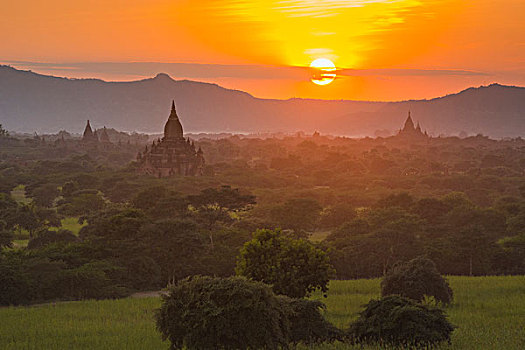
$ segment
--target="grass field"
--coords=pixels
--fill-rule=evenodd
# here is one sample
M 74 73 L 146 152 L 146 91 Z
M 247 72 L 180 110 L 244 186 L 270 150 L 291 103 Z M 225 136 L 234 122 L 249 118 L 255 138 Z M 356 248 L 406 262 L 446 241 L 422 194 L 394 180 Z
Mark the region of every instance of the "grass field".
M 26 197 L 25 189 L 25 185 L 18 185 L 18 186 L 14 188 L 11 192 L 11 197 L 16 201 L 19 203 L 26 204 L 30 203 L 33 199 Z
M 143 349 L 168 349 L 169 344 L 161 341 L 153 320 L 154 311 L 160 304 L 160 300 L 156 297 L 140 299 L 132 298 L 116 300 L 69 302 L 28 307 L 18 307 L 0 308 L 0 349 Z M 453 334 L 452 345 L 444 345 L 440 349 L 499 349 L 512 350 L 525 349 L 525 276 L 513 277 L 449 277 L 450 282 L 455 294 L 455 301 L 447 310 L 451 320 L 458 327 Z M 328 298 L 323 299 L 327 306 L 326 317 L 339 327 L 346 327 L 356 316 L 362 305 L 379 295 L 379 280 L 335 281 L 331 283 Z M 341 344 L 314 347 L 308 349 L 354 349 L 354 347 Z
M 67 217 L 61 220 L 61 227 L 50 227 L 49 229 L 54 231 L 58 231 L 60 229 L 66 229 L 72 232 L 77 235 L 82 227 L 88 223 L 78 224 L 78 217 Z M 15 239 L 13 242 L 13 248 L 23 248 L 28 246 L 29 238 L 26 239 Z M 28 236 L 28 232 L 26 230 L 22 230 L 22 235 Z
M 85 226 L 87 223 L 85 222 L 81 225 L 78 221 L 78 217 L 67 217 L 63 219 L 61 219 L 61 227 L 57 228 L 54 227 L 50 228 L 52 230 L 65 229 L 70 231 L 77 236 L 81 228 Z

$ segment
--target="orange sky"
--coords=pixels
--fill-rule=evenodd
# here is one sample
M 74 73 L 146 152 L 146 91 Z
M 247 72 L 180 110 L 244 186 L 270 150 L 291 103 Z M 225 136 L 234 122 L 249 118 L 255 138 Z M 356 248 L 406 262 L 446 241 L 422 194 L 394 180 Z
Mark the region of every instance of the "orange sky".
M 0 0 L 0 62 L 43 73 L 72 77 L 97 77 L 109 80 L 127 80 L 151 76 L 165 71 L 175 78 L 184 78 L 218 83 L 223 86 L 247 91 L 258 97 L 277 98 L 301 97 L 331 99 L 392 100 L 434 97 L 466 88 L 494 82 L 525 86 L 525 1 L 521 0 L 352 0 L 202 0 L 196 1 L 170 0 L 85 1 L 57 0 Z M 342 73 L 331 85 L 317 86 L 309 81 L 309 72 L 305 69 L 314 58 L 330 58 Z

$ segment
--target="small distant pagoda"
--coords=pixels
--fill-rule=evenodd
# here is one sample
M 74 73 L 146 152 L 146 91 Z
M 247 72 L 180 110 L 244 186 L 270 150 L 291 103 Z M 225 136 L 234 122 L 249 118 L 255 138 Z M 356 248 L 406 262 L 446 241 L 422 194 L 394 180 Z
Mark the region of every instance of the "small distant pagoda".
M 99 142 L 98 137 L 96 131 L 94 133 L 91 127 L 90 122 L 88 119 L 87 122 L 83 135 L 82 139 L 82 143 L 87 144 L 95 144 Z
M 419 123 L 419 121 L 415 127 L 413 120 L 412 120 L 410 111 L 409 110 L 407 121 L 406 119 L 403 129 L 399 130 L 398 136 L 409 140 L 419 140 L 423 139 L 428 138 L 428 136 L 427 131 L 423 132 Z
M 193 176 L 202 175 L 204 163 L 205 163 L 202 149 L 199 147 L 197 151 L 195 145 L 189 138 L 185 139 L 183 135 L 183 129 L 176 111 L 174 101 L 172 101 L 171 112 L 164 128 L 164 136 L 162 139 L 154 140 L 150 147 L 146 146 L 145 150 L 137 154 L 138 173 L 152 175 L 158 177 L 167 177 L 175 175 Z

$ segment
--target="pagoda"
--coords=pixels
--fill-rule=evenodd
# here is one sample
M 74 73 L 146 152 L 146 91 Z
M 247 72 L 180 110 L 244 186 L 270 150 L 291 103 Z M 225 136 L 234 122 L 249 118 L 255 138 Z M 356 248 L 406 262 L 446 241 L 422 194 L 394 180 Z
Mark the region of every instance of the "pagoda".
M 408 115 L 403 128 L 399 131 L 398 136 L 409 140 L 415 140 L 428 138 L 428 136 L 427 131 L 423 132 L 419 123 L 419 121 L 415 127 L 413 120 L 412 120 L 410 111 L 409 110 Z
M 171 112 L 164 128 L 164 135 L 162 139 L 154 140 L 152 144 L 137 154 L 137 173 L 150 175 L 158 177 L 167 177 L 176 175 L 191 176 L 202 175 L 204 163 L 205 163 L 202 149 L 199 147 L 197 151 L 194 142 L 184 138 L 182 125 L 177 114 L 174 101 L 172 101 Z

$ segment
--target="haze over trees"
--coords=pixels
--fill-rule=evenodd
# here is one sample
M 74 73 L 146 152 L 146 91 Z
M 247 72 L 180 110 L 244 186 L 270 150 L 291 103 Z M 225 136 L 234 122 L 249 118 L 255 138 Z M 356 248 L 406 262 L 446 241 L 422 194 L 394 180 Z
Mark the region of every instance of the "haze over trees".
M 525 255 L 522 246 L 525 219 L 524 198 L 525 142 L 520 139 L 495 141 L 481 135 L 465 138 L 431 138 L 413 142 L 402 138 L 352 139 L 319 135 L 261 139 L 236 136 L 216 140 L 204 137 L 195 141 L 206 153 L 205 176 L 158 178 L 137 175 L 132 161 L 140 145 L 125 142 L 110 149 L 87 149 L 78 146 L 74 138 L 62 139 L 61 135 L 30 136 L 24 139 L 6 135 L 0 154 L 0 226 L 2 248 L 0 266 L 5 281 L 2 304 L 35 303 L 46 300 L 118 297 L 142 290 L 154 290 L 192 275 L 232 276 L 241 265 L 257 259 L 240 251 L 259 239 L 258 229 L 275 236 L 269 240 L 283 247 L 285 252 L 263 266 L 270 267 L 281 262 L 295 267 L 295 260 L 316 261 L 301 276 L 315 276 L 314 280 L 302 280 L 292 274 L 288 280 L 277 274 L 255 277 L 246 272 L 247 276 L 274 284 L 280 293 L 302 297 L 318 287 L 323 291 L 330 276 L 340 279 L 380 277 L 398 265 L 420 256 L 431 258 L 440 273 L 460 275 L 525 274 Z

